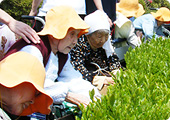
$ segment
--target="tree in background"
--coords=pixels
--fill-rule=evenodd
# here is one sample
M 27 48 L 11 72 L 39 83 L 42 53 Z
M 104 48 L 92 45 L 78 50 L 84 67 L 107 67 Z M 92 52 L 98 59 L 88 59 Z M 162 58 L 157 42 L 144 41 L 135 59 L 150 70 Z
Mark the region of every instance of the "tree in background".
M 32 1 L 33 0 L 3 0 L 0 5 L 0 8 L 7 12 L 7 13 L 17 20 L 25 22 L 30 24 L 29 21 L 23 20 L 21 17 L 21 15 L 28 15 L 31 9 Z

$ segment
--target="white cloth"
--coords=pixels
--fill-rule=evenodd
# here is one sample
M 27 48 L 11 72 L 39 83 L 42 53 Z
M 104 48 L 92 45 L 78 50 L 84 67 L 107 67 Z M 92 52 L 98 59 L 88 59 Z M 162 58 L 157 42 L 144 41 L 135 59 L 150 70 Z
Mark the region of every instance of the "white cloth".
M 2 56 L 3 58 L 3 56 L 7 51 L 16 41 L 16 37 L 14 33 L 9 29 L 7 25 L 3 24 L 4 25 L 0 26 L 0 60 Z
M 109 38 L 104 44 L 102 47 L 105 51 L 108 59 L 110 55 L 111 56 L 115 51 L 114 52 L 114 48 L 111 43 L 111 42 L 110 38 L 111 40 L 111 36 L 109 36 Z
M 11 120 L 7 114 L 0 108 L 0 120 Z
M 105 29 L 109 30 L 110 32 L 110 26 L 107 15 L 103 11 L 97 10 L 96 11 L 88 15 L 84 18 L 84 21 L 90 26 L 89 31 L 86 35 L 90 34 L 96 31 L 96 30 Z
M 85 81 L 80 73 L 74 69 L 70 62 L 70 55 L 59 76 L 58 75 L 58 56 L 53 54 L 53 52 L 51 52 L 48 62 L 45 68 L 46 70 L 46 76 L 45 85 L 45 90 L 49 96 L 50 95 L 53 99 L 54 103 L 62 103 L 65 99 L 66 95 L 68 91 L 71 92 L 75 93 L 82 94 L 90 98 L 89 93 L 90 90 L 94 89 L 95 91 L 95 96 L 97 97 L 101 97 L 100 93 L 99 92 L 96 87 L 93 86 L 89 81 Z M 24 51 L 29 53 L 35 56 L 43 63 L 43 59 L 42 55 L 39 50 L 39 49 L 34 46 L 28 45 L 21 49 L 21 51 Z M 57 78 L 58 82 L 54 82 Z
M 52 8 L 53 7 L 63 5 L 67 5 L 73 7 L 78 14 L 86 14 L 86 7 L 85 0 L 43 0 L 43 3 L 40 9 L 39 10 L 38 16 L 46 16 L 46 12 Z
M 116 21 L 114 22 L 115 24 L 115 39 L 120 38 L 126 38 L 129 45 L 133 48 L 134 48 L 141 45 L 141 42 L 136 35 L 134 31 L 135 29 L 132 22 L 125 16 L 119 12 L 116 12 Z

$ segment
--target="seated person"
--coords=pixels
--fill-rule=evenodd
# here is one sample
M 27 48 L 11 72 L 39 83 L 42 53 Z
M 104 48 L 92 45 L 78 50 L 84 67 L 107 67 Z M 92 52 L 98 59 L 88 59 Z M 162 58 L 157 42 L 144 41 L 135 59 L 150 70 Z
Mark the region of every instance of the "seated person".
M 106 91 L 102 91 L 102 89 L 105 85 L 109 85 L 109 83 L 114 84 L 112 77 L 108 74 L 109 77 L 101 75 L 102 76 L 96 76 L 98 75 L 98 71 L 96 71 L 95 66 L 97 66 L 99 71 L 99 68 L 104 69 L 107 71 L 111 72 L 120 68 L 121 66 L 118 58 L 116 54 L 115 54 L 109 38 L 110 28 L 110 26 L 105 13 L 99 10 L 96 11 L 86 16 L 84 20 L 90 26 L 89 31 L 82 39 L 79 39 L 77 45 L 72 49 L 70 53 L 71 55 L 71 62 L 76 70 L 79 70 L 83 76 L 84 79 L 91 82 L 98 87 L 98 88 L 102 94 L 106 94 Z
M 126 51 L 127 53 L 129 47 L 132 46 L 130 47 L 134 48 L 141 45 L 141 41 L 142 33 L 139 33 L 137 36 L 135 33 L 135 29 L 132 22 L 125 16 L 121 13 L 117 11 L 116 14 L 116 20 L 114 22 L 115 26 L 114 31 L 114 38 L 112 38 L 112 45 L 113 45 L 115 49 L 114 49 L 119 58 L 119 59 L 121 63 L 121 64 L 125 64 L 124 61 L 124 54 L 126 54 Z M 119 42 L 114 42 L 114 41 L 118 41 Z
M 49 114 L 50 110 L 49 108 L 52 103 L 52 98 L 48 95 L 45 93 L 44 86 L 45 74 L 45 70 L 43 66 L 38 59 L 34 56 L 24 52 L 18 52 L 13 54 L 12 54 L 7 57 L 0 62 L 0 105 L 1 103 L 0 110 L 0 119 L 3 120 L 11 120 L 15 119 L 10 115 L 23 116 L 28 115 L 32 113 L 37 112 L 44 114 Z
M 29 44 L 22 40 L 18 40 L 8 51 L 5 57 L 9 55 L 18 51 L 23 51 L 33 55 L 37 57 L 41 62 L 44 66 L 46 71 L 45 90 L 47 94 L 51 96 L 53 99 L 54 104 L 59 104 L 65 101 L 78 105 L 81 103 L 86 106 L 91 102 L 89 94 L 89 91 L 93 89 L 95 90 L 95 97 L 100 98 L 100 94 L 95 86 L 94 86 L 89 82 L 82 79 L 82 75 L 77 71 L 73 67 L 70 62 L 69 53 L 71 49 L 75 46 L 79 37 L 83 34 L 87 33 L 89 26 L 81 19 L 73 8 L 68 6 L 59 6 L 53 8 L 47 12 L 46 18 L 46 23 L 43 29 L 37 34 L 41 37 L 40 44 L 32 44 L 34 43 Z
M 135 19 L 133 23 L 136 30 L 141 30 L 143 33 L 146 40 L 151 39 L 152 39 L 152 38 L 155 33 L 155 37 L 157 37 L 164 36 L 161 30 L 158 30 L 160 26 L 161 26 L 166 23 L 170 21 L 170 11 L 169 9 L 165 7 L 161 7 L 156 13 L 152 12 L 149 14 L 145 14 Z

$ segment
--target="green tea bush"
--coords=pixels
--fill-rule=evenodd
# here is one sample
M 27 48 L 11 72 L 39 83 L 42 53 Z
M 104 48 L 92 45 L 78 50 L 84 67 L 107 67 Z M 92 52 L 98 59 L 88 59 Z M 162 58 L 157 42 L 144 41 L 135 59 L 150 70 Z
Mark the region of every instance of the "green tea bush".
M 108 93 L 106 96 L 102 96 L 101 101 L 93 102 L 86 108 L 81 107 L 82 112 L 82 116 L 81 120 L 163 120 L 170 118 L 170 43 L 170 38 L 164 40 L 161 38 L 157 39 L 153 39 L 149 42 L 143 44 L 139 47 L 132 50 L 132 49 L 125 55 L 125 59 L 127 64 L 127 69 L 117 74 L 117 79 L 115 80 L 116 84 L 108 88 Z M 90 93 L 93 95 L 93 92 Z

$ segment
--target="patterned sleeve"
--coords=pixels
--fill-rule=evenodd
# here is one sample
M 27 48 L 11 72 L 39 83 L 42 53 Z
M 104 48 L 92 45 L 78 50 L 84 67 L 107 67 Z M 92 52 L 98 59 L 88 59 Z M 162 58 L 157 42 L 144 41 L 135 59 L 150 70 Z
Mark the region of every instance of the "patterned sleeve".
M 121 64 L 120 64 L 118 56 L 114 53 L 110 56 L 109 57 L 108 59 L 107 57 L 107 61 L 109 68 L 110 73 L 113 69 L 114 70 L 121 68 Z
M 87 49 L 87 45 L 86 45 L 84 40 L 81 38 L 79 38 L 78 42 L 75 47 L 71 50 L 70 54 L 71 58 L 71 62 L 75 69 L 77 70 L 82 74 L 83 78 L 84 79 L 91 82 L 93 79 L 94 74 L 86 69 L 85 64 L 85 58 Z

